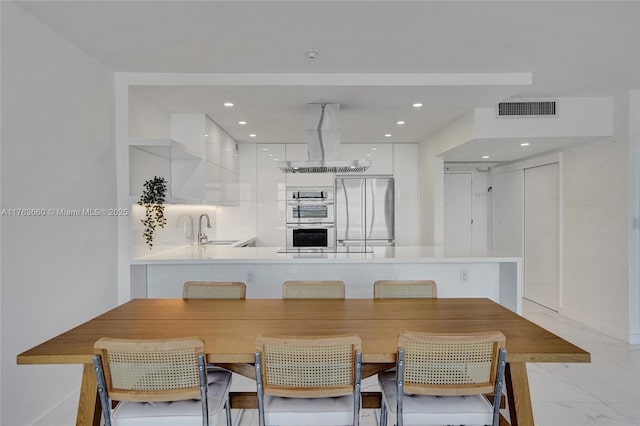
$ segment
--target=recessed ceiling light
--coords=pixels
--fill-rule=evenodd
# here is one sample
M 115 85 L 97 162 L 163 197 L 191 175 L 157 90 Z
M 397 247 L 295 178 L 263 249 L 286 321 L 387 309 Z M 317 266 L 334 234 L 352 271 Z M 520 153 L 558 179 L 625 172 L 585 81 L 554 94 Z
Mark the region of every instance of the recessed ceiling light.
M 488 159 L 491 157 L 489 155 L 486 155 L 482 156 L 482 159 Z
M 231 102 L 225 102 L 223 105 L 226 107 L 232 107 L 235 105 Z
M 247 123 L 247 121 L 238 121 L 238 124 L 241 125 L 246 125 Z
M 520 146 L 525 147 L 530 145 L 530 143 L 528 142 L 524 142 L 520 144 Z
M 387 139 L 388 138 L 392 136 L 392 134 L 388 133 L 384 135 Z
M 253 133 L 248 135 L 250 136 L 249 137 L 255 138 L 257 135 Z
M 377 147 L 372 147 L 371 149 L 372 151 L 376 151 L 377 149 Z
M 405 123 L 406 122 L 401 120 L 396 122 L 398 123 L 396 124 L 400 125 L 404 125 Z
M 269 157 L 272 157 L 274 155 L 272 154 L 268 154 Z
M 370 153 L 367 153 L 364 155 L 368 157 L 371 156 L 373 155 Z
M 270 149 L 268 148 L 262 148 L 263 151 L 267 151 Z
M 420 108 L 424 105 L 421 103 L 414 103 L 412 106 L 415 108 Z
M 206 132 L 204 136 L 207 137 L 208 137 L 208 133 L 207 135 Z

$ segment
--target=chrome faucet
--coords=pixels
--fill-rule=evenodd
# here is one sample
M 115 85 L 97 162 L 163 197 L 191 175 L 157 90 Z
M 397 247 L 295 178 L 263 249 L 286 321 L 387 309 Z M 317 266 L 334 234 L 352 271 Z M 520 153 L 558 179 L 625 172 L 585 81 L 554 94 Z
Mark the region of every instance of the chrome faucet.
M 177 224 L 176 226 L 179 227 L 181 223 L 184 223 L 183 231 L 188 242 L 192 243 L 194 240 L 194 222 L 193 217 L 189 216 L 190 215 L 183 214 L 178 217 Z M 189 229 L 187 233 L 187 221 L 182 219 L 188 219 L 189 225 Z
M 202 232 L 202 221 L 203 217 L 205 217 L 207 222 L 207 227 L 211 229 L 210 219 L 208 215 L 209 214 L 204 213 L 202 214 L 201 214 L 199 218 L 198 239 L 198 243 L 202 244 L 203 243 L 207 241 L 208 239 L 207 235 Z

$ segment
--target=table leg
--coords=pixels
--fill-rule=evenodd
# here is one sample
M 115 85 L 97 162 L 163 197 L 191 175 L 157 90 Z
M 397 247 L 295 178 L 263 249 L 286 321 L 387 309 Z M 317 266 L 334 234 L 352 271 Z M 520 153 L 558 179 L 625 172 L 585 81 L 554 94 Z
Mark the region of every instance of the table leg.
M 534 426 L 533 413 L 527 375 L 526 363 L 507 363 L 505 373 L 505 381 L 511 421 L 511 426 Z
M 76 426 L 100 426 L 101 409 L 97 389 L 97 383 L 95 373 L 92 364 L 84 364 L 77 415 L 76 422 Z

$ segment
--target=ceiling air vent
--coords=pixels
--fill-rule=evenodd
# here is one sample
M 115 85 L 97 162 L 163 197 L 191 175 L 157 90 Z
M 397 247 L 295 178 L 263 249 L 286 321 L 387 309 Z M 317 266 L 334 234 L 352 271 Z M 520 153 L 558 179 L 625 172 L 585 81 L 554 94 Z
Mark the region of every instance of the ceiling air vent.
M 502 102 L 497 105 L 498 117 L 546 116 L 557 116 L 556 101 L 554 100 L 539 100 L 535 101 L 529 100 L 510 100 L 512 101 Z

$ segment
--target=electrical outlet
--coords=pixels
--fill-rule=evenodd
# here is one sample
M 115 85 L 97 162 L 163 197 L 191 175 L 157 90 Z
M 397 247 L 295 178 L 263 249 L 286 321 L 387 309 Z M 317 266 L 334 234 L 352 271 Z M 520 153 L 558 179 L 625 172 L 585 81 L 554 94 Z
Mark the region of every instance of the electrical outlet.
M 247 282 L 248 284 L 253 283 L 255 279 L 255 275 L 254 271 L 248 271 L 247 274 Z
M 460 270 L 460 283 L 463 284 L 467 284 L 469 281 L 469 272 L 470 271 L 462 269 L 464 270 Z

